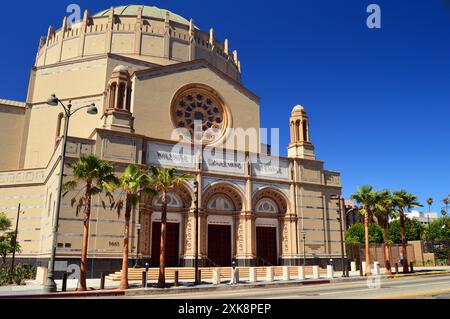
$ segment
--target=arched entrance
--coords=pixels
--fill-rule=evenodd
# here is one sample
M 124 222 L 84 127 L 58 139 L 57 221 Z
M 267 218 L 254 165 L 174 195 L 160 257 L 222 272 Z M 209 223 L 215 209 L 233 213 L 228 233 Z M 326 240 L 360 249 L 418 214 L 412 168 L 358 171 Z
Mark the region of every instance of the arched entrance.
M 238 191 L 232 186 L 225 184 L 221 184 L 210 187 L 206 190 L 204 198 L 204 203 L 207 213 L 207 255 L 209 263 L 214 266 L 230 266 L 236 250 L 235 243 L 235 231 L 234 216 L 242 210 L 242 198 Z
M 279 264 L 280 254 L 280 245 L 281 241 L 280 234 L 280 217 L 286 213 L 287 206 L 284 196 L 274 189 L 266 188 L 258 192 L 253 199 L 253 207 L 256 217 L 255 223 L 256 243 L 256 263 L 258 266 L 277 265 Z
M 173 192 L 167 194 L 167 225 L 166 232 L 165 253 L 166 251 L 165 263 L 166 267 L 176 267 L 180 265 L 180 260 L 183 252 L 184 232 L 183 228 L 185 216 L 191 204 L 191 198 L 188 192 L 184 187 L 180 186 Z M 152 205 L 151 224 L 149 228 L 150 233 L 149 236 L 151 241 L 150 245 L 151 267 L 158 267 L 160 264 L 161 225 L 161 224 L 161 196 L 152 198 Z

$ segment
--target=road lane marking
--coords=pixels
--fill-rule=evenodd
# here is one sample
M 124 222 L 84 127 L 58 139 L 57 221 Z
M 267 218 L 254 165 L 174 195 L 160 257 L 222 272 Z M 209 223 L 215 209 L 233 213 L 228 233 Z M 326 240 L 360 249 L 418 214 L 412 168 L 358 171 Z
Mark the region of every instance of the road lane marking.
M 450 293 L 450 290 L 448 289 L 446 290 L 442 290 L 428 291 L 412 293 L 407 293 L 398 295 L 390 296 L 377 297 L 376 299 L 395 299 L 409 297 L 422 296 L 429 295 L 442 294 L 446 293 Z

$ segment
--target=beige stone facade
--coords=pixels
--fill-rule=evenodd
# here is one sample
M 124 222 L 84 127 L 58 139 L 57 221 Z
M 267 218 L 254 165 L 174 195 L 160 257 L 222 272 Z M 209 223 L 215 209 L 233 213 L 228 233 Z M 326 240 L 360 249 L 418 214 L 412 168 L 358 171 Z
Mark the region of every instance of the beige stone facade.
M 19 202 L 25 213 L 21 215 L 18 239 L 23 249 L 18 258 L 45 263 L 50 253 L 52 217 L 55 212 L 60 147 L 64 121 L 61 108 L 47 105 L 47 98 L 54 93 L 66 104 L 70 101 L 74 108 L 95 103 L 100 112 L 96 117 L 81 111 L 71 117 L 66 157 L 69 162 L 83 155 L 94 154 L 114 164 L 118 174 L 129 164 L 168 166 L 194 174 L 200 188 L 200 230 L 199 251 L 203 264 L 229 264 L 234 257 L 243 265 L 266 264 L 300 264 L 304 255 L 309 263 L 325 263 L 340 256 L 340 237 L 336 200 L 331 200 L 329 195 L 342 193 L 340 173 L 324 170 L 324 163 L 316 159 L 309 133 L 309 120 L 303 107 L 296 106 L 285 123 L 290 125 L 291 137 L 287 158 L 261 155 L 259 97 L 244 87 L 240 80 L 240 62 L 236 51 L 231 52 L 228 40 L 222 43 L 214 37 L 214 29 L 204 32 L 195 27 L 194 23 L 165 10 L 141 6 L 126 6 L 106 10 L 91 17 L 86 11 L 81 22 L 69 26 L 65 18 L 62 27 L 55 31 L 50 27 L 47 37 L 41 39 L 35 64 L 31 73 L 27 100 L 23 103 L 0 99 L 0 115 L 2 154 L 0 158 L 0 209 L 14 220 Z M 89 251 L 90 265 L 95 273 L 117 269 L 120 262 L 124 220 L 122 216 L 102 205 L 103 197 L 93 199 Z M 193 180 L 170 194 L 169 221 L 171 225 L 169 260 L 176 265 L 191 265 L 194 255 L 194 191 Z M 157 198 L 145 198 L 133 215 L 130 257 L 138 256 L 155 264 L 155 234 L 160 216 Z M 57 251 L 57 269 L 65 271 L 80 258 L 82 219 L 70 204 L 78 189 L 62 199 Z M 200 121 L 202 133 L 212 132 L 203 145 L 207 151 L 214 148 L 227 156 L 225 160 L 212 158 L 188 151 L 181 155 L 173 150 L 179 141 L 192 142 L 187 136 L 195 120 Z M 230 143 L 238 133 L 252 131 L 257 132 L 245 143 Z M 184 129 L 183 134 L 174 134 L 175 128 Z M 66 179 L 70 179 L 72 173 L 66 168 Z M 242 129 L 237 133 L 228 131 L 233 128 Z M 138 239 L 137 223 L 141 226 Z M 302 232 L 307 232 L 304 243 Z

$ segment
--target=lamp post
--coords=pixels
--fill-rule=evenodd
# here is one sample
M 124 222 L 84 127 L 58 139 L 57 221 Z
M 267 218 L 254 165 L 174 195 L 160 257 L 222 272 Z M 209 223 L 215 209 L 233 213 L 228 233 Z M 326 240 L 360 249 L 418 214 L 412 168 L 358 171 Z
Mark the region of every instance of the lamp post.
M 18 230 L 19 222 L 21 211 L 21 204 L 19 204 L 17 214 L 15 230 L 13 240 L 13 252 L 11 262 L 10 270 L 9 279 L 8 283 L 11 284 L 13 283 L 13 277 L 15 262 L 15 257 L 17 246 L 17 242 Z
M 59 179 L 58 184 L 58 194 L 56 200 L 56 205 L 53 217 L 52 240 L 51 253 L 48 268 L 47 280 L 44 286 L 44 292 L 57 292 L 57 286 L 54 279 L 54 271 L 57 243 L 57 237 L 58 233 L 62 191 L 66 149 L 67 145 L 67 139 L 70 117 L 78 111 L 87 107 L 87 113 L 91 115 L 95 115 L 99 112 L 94 103 L 72 110 L 72 105 L 70 100 L 66 107 L 62 102 L 54 93 L 47 101 L 47 104 L 51 106 L 56 106 L 61 105 L 64 111 L 64 132 L 62 141 L 62 145 L 60 157 Z
M 347 268 L 345 264 L 344 242 L 343 233 L 343 215 L 342 217 L 343 209 L 343 205 L 342 205 L 344 200 L 342 196 L 340 195 L 331 195 L 331 199 L 339 200 L 337 204 L 338 208 L 338 219 L 340 227 L 340 234 L 341 254 L 341 258 L 343 277 L 347 277 L 348 276 L 347 272 Z
M 195 258 L 194 262 L 195 274 L 195 281 L 194 285 L 198 285 L 199 284 L 198 267 L 199 269 L 198 260 L 198 228 L 199 202 L 198 204 L 199 198 L 199 185 L 197 181 L 194 181 L 195 201 L 194 200 L 195 208 L 194 214 L 195 220 L 194 234 L 195 238 Z
M 136 254 L 136 258 L 134 268 L 138 268 L 140 265 L 139 259 L 140 243 L 140 236 L 141 224 L 137 223 L 139 224 L 136 224 L 137 236 L 137 243 Z
M 303 242 L 303 266 L 306 266 L 306 231 L 301 231 Z

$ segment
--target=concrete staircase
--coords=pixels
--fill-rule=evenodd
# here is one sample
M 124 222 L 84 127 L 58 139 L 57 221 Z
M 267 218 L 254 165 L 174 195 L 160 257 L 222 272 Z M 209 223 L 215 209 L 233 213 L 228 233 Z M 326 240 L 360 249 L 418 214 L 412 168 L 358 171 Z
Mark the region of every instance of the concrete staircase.
M 179 281 L 193 281 L 194 279 L 195 272 L 194 268 L 188 267 L 180 267 L 178 268 L 166 268 L 166 280 L 174 280 L 175 276 L 175 271 L 179 271 Z M 132 281 L 138 281 L 142 280 L 142 273 L 145 272 L 145 268 L 129 268 L 128 272 L 129 280 Z M 201 272 L 201 280 L 212 280 L 213 276 L 213 268 L 200 268 Z M 250 267 L 238 267 L 240 279 L 249 279 Z M 149 268 L 147 279 L 150 280 L 158 280 L 159 268 Z M 226 279 L 230 279 L 231 277 L 232 267 L 221 267 L 221 278 Z M 257 279 L 266 279 L 267 267 L 256 267 L 257 271 Z M 298 278 L 298 266 L 288 266 L 289 272 L 291 278 Z M 106 279 L 114 281 L 120 281 L 121 273 L 120 271 L 107 276 Z M 274 273 L 275 277 L 283 277 L 283 266 L 274 266 Z M 313 273 L 312 266 L 305 266 L 305 275 L 310 277 Z M 320 273 L 321 277 L 326 276 L 326 269 L 320 269 Z

